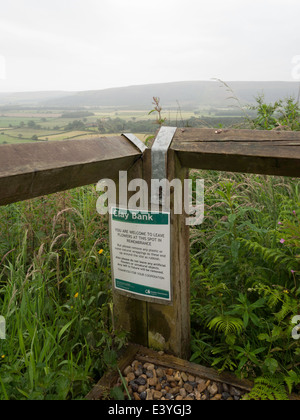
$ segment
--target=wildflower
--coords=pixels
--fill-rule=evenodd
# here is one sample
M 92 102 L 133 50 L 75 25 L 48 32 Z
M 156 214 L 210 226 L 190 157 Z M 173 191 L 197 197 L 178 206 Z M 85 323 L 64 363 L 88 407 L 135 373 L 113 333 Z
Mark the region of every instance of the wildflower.
M 75 299 L 79 297 L 79 293 L 76 293 L 74 296 Z
M 285 242 L 285 239 L 281 239 L 280 242 L 282 244 L 286 243 Z
M 289 292 L 286 288 L 283 292 L 283 293 L 288 294 L 289 294 Z
M 3 355 L 2 354 L 1 359 L 5 359 L 5 355 Z
M 104 250 L 102 248 L 98 253 L 99 255 L 103 254 Z
M 293 209 L 293 214 L 296 215 L 296 211 L 294 210 Z
M 291 269 L 291 273 L 294 274 L 297 272 L 293 270 L 292 271 Z
M 281 223 L 279 220 L 278 225 L 283 225 L 282 222 Z

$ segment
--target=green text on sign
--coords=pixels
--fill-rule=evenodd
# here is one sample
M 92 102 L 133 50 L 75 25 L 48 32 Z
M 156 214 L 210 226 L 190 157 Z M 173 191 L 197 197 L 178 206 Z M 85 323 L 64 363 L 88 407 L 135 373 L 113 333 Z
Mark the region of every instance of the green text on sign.
M 116 279 L 116 287 L 119 289 L 144 296 L 153 297 L 164 299 L 169 299 L 170 295 L 168 291 L 163 290 L 147 286 L 137 284 L 130 282 L 125 281 L 118 279 Z
M 145 212 L 137 210 L 130 210 L 118 208 L 112 208 L 112 220 L 117 221 L 129 223 L 143 224 L 166 225 L 168 225 L 169 221 L 169 215 L 165 213 L 149 212 Z

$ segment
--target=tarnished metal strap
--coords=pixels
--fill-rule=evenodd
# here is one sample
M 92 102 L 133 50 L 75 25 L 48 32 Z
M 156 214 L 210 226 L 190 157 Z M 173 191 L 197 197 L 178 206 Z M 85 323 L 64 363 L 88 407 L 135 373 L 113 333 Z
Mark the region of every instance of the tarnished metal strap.
M 151 150 L 152 168 L 152 179 L 159 180 L 167 179 L 167 153 L 169 148 L 171 144 L 177 129 L 176 127 L 162 127 L 159 132 L 156 138 Z M 153 191 L 151 200 L 153 204 L 163 204 L 163 197 L 159 193 L 159 191 Z
M 147 146 L 139 139 L 133 134 L 131 133 L 124 133 L 121 135 L 125 137 L 130 141 L 143 153 L 147 148 Z

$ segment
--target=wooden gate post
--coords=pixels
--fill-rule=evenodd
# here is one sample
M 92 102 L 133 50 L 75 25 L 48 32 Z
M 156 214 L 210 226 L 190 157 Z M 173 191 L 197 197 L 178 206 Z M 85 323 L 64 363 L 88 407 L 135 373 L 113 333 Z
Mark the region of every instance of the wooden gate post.
M 163 305 L 155 303 L 148 303 L 148 346 L 155 349 L 164 350 L 168 351 L 180 358 L 187 359 L 190 357 L 190 343 L 191 339 L 190 326 L 190 255 L 189 226 L 186 225 L 186 217 L 183 202 L 182 205 L 182 214 L 174 214 L 174 193 L 171 192 L 171 273 L 172 303 L 169 305 Z M 184 197 L 184 179 L 188 179 L 188 169 L 182 168 L 175 152 L 169 150 L 167 156 L 167 177 L 170 182 L 174 179 L 180 179 L 182 187 L 182 197 Z
M 113 305 L 114 327 L 120 331 L 125 331 L 129 333 L 129 338 L 130 342 L 142 345 L 148 348 L 148 325 L 147 304 L 145 301 L 136 299 L 124 293 L 121 293 L 117 290 L 113 288 Z M 143 158 L 137 161 L 127 172 L 127 181 L 129 185 L 131 180 L 139 178 L 143 179 L 144 177 L 143 171 L 144 167 L 144 162 Z M 120 205 L 128 203 L 120 203 L 118 196 L 116 202 Z M 119 189 L 117 184 L 117 191 Z
M 131 342 L 155 349 L 167 351 L 179 357 L 188 359 L 190 354 L 190 267 L 189 228 L 186 224 L 186 216 L 182 202 L 182 214 L 174 214 L 174 193 L 171 192 L 171 259 L 170 263 L 171 269 L 171 281 L 172 301 L 167 303 L 156 303 L 154 298 L 136 298 L 114 289 L 113 293 L 114 307 L 115 327 L 129 332 L 129 338 Z M 151 149 L 146 149 L 142 157 L 128 173 L 128 184 L 132 179 L 141 178 L 147 180 L 150 204 L 151 188 Z M 167 156 L 167 177 L 169 181 L 180 178 L 182 187 L 182 197 L 184 197 L 184 181 L 188 176 L 188 170 L 181 167 L 175 152 L 169 150 Z

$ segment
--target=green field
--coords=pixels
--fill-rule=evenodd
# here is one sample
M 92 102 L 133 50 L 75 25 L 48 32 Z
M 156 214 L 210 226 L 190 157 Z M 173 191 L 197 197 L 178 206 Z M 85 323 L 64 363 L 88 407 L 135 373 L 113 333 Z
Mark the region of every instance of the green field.
M 0 133 L 0 145 L 3 144 L 11 144 L 28 143 L 33 141 L 31 140 L 27 139 L 22 139 L 16 138 L 6 135 L 1 135 Z
M 80 138 L 86 138 L 92 136 L 99 135 L 97 124 L 97 120 L 107 120 L 111 118 L 116 118 L 115 113 L 109 112 L 100 113 L 99 111 L 95 112 L 93 116 L 88 116 L 84 118 L 64 118 L 62 116 L 65 111 L 53 111 L 28 110 L 24 109 L 23 111 L 17 111 L 2 113 L 0 116 L 0 144 L 12 144 L 36 141 L 60 141 L 65 139 Z M 77 130 L 69 130 L 65 128 L 75 120 L 79 120 L 84 124 L 83 129 Z M 145 113 L 135 117 L 132 116 L 137 114 L 133 111 L 121 116 L 124 118 L 143 118 Z
M 108 135 L 125 132 L 139 133 L 142 138 L 155 133 L 157 129 L 157 113 L 154 112 L 150 114 L 148 110 L 100 109 L 77 110 L 55 109 L 38 109 L 27 108 L 19 109 L 17 108 L 8 110 L 0 109 L 0 144 L 11 144 L 22 143 L 32 141 L 60 141 L 65 139 L 80 138 L 85 138 L 95 135 Z M 218 110 L 213 111 L 207 107 L 200 110 L 191 111 L 181 110 L 179 106 L 178 109 L 163 109 L 163 116 L 166 120 L 166 124 L 180 127 L 185 126 L 197 126 L 218 127 L 220 123 L 228 126 L 238 121 L 234 121 L 240 117 L 234 115 L 234 110 L 229 118 L 225 116 L 221 117 L 216 114 Z M 230 109 L 224 111 L 230 111 Z
M 0 313 L 6 320 L 6 340 L 0 340 L 0 400 L 82 400 L 108 369 L 113 367 L 119 351 L 124 348 L 129 338 L 127 331 L 115 329 L 111 282 L 111 268 L 108 218 L 97 213 L 96 206 L 99 195 L 94 185 L 5 206 L 0 208 Z M 205 179 L 205 218 L 202 225 L 190 228 L 190 266 L 191 270 L 190 305 L 191 337 L 191 361 L 224 372 L 228 372 L 255 382 L 255 387 L 248 398 L 260 400 L 288 399 L 291 392 L 300 394 L 300 340 L 295 340 L 292 334 L 293 324 L 292 319 L 299 314 L 300 288 L 300 183 L 298 178 L 290 178 L 191 170 L 190 177 L 194 184 L 199 179 Z M 44 118 L 34 109 L 1 117 L 0 143 L 28 142 L 34 135 L 42 141 L 61 140 L 65 138 L 86 138 L 93 135 L 109 136 L 129 130 L 142 139 L 157 130 L 155 113 L 151 116 L 133 111 L 115 111 L 105 113 L 95 110 L 94 115 L 82 118 L 61 118 L 51 111 Z M 259 130 L 272 130 L 280 125 L 294 131 L 300 131 L 300 107 L 298 103 L 286 102 L 280 114 L 261 102 L 257 108 L 257 118 L 245 121 L 251 128 Z M 204 121 L 206 125 L 215 126 L 230 121 L 213 115 Z M 184 122 L 195 125 L 199 120 L 192 116 Z M 106 399 L 114 398 L 108 389 Z M 124 396 L 125 386 L 118 395 Z M 166 122 L 176 124 L 176 118 Z M 179 128 L 183 120 L 177 119 Z M 10 130 L 3 129 L 11 124 Z

